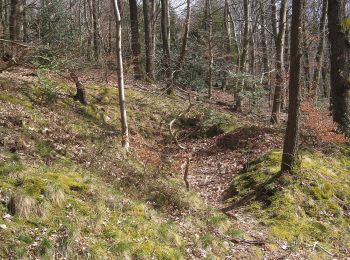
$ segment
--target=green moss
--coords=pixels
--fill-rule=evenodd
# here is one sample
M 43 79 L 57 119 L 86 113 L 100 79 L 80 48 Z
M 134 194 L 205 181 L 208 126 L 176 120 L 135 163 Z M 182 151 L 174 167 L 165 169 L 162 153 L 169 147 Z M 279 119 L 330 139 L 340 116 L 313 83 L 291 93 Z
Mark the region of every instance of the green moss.
M 293 175 L 279 175 L 281 153 L 277 151 L 272 152 L 254 164 L 245 172 L 234 178 L 231 185 L 231 203 L 243 199 L 245 208 L 262 219 L 264 223 L 270 226 L 274 235 L 291 243 L 310 243 L 315 240 L 321 242 L 327 247 L 331 246 L 337 248 L 350 242 L 350 236 L 342 231 L 349 229 L 350 219 L 344 206 L 350 204 L 350 176 L 347 168 L 350 161 L 349 155 L 345 149 L 339 156 L 327 157 L 321 153 L 302 151 L 301 156 L 301 169 Z
M 26 108 L 31 109 L 33 108 L 32 103 L 29 101 L 25 100 L 22 98 L 20 98 L 17 96 L 9 94 L 0 94 L 0 100 L 6 102 L 18 105 L 20 105 Z
M 18 240 L 23 242 L 29 244 L 33 241 L 32 237 L 28 234 L 27 233 L 23 233 L 18 236 Z
M 6 175 L 10 173 L 21 172 L 19 171 L 23 170 L 24 166 L 22 162 L 19 157 L 15 154 L 6 154 L 6 159 L 2 161 L 0 161 L 0 175 Z
M 194 138 L 205 137 L 211 137 L 230 132 L 237 128 L 238 124 L 237 121 L 231 114 L 219 111 L 207 106 L 202 105 L 194 108 L 189 115 L 183 116 L 180 120 L 179 126 L 184 129 L 191 128 L 191 133 L 190 137 L 196 137 Z
M 195 192 L 187 192 L 180 178 L 168 177 L 176 175 L 164 166 L 159 173 L 159 165 L 148 163 L 146 167 L 140 163 L 140 159 L 130 154 L 126 156 L 119 147 L 120 137 L 117 89 L 103 86 L 86 86 L 90 105 L 82 106 L 71 99 L 62 99 L 56 96 L 56 90 L 60 85 L 60 91 L 69 92 L 70 86 L 44 79 L 43 86 L 27 86 L 19 91 L 5 90 L 5 107 L 7 102 L 19 104 L 24 101 L 37 106 L 29 111 L 28 107 L 22 105 L 28 117 L 28 124 L 19 131 L 27 145 L 25 152 L 18 155 L 1 152 L 0 173 L 0 196 L 29 199 L 28 217 L 21 216 L 17 210 L 10 212 L 8 205 L 0 202 L 0 216 L 11 213 L 14 219 L 7 223 L 8 229 L 0 231 L 0 239 L 6 236 L 6 242 L 0 244 L 0 258 L 7 259 L 9 255 L 21 258 L 35 257 L 42 259 L 50 259 L 56 254 L 65 254 L 70 259 L 76 258 L 111 259 L 117 258 L 160 259 L 184 259 L 188 257 L 187 249 L 190 245 L 198 250 L 207 247 L 212 249 L 208 255 L 223 259 L 228 250 L 222 247 L 222 240 L 208 231 L 209 228 L 223 233 L 236 228 L 226 217 L 212 209 L 208 209 Z M 160 97 L 155 94 L 143 93 L 129 88 L 126 93 L 128 102 L 127 107 L 130 118 L 130 125 L 135 136 L 149 137 L 150 142 L 168 136 L 167 123 L 188 105 L 184 100 L 174 97 Z M 234 122 L 233 118 L 213 110 L 206 117 L 205 130 L 214 125 L 226 126 Z M 180 215 L 182 225 L 169 219 L 169 213 Z M 193 113 L 206 113 L 201 104 L 193 108 Z M 84 146 L 83 155 L 74 153 L 82 146 Z M 46 100 L 53 98 L 54 106 L 46 104 Z M 5 128 L 6 133 L 18 130 Z M 16 111 L 11 111 L 16 116 L 23 116 Z M 48 134 L 39 130 L 49 128 Z M 31 246 L 35 241 L 37 245 L 34 250 Z M 228 118 L 216 120 L 216 117 Z
M 36 151 L 43 157 L 48 157 L 52 155 L 53 155 L 54 151 L 53 149 L 48 142 L 40 142 L 36 144 Z
M 350 18 L 345 18 L 341 23 L 341 27 L 344 32 L 348 34 L 350 34 Z

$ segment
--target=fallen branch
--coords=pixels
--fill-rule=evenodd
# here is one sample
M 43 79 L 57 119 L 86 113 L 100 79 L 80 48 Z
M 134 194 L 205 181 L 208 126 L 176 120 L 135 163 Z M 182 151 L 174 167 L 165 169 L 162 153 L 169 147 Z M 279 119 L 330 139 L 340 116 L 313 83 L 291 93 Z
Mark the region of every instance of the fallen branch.
M 176 116 L 169 124 L 169 130 L 170 134 L 172 137 L 177 147 L 183 150 L 184 150 L 187 148 L 180 144 L 176 137 L 175 133 L 172 128 L 173 125 L 176 121 L 178 119 L 182 116 L 190 112 L 190 111 L 193 106 L 192 102 L 191 101 L 191 97 L 189 94 L 189 105 L 187 109 Z
M 188 157 L 187 156 L 184 168 L 184 180 L 186 187 L 187 191 L 191 190 L 190 189 L 190 186 L 188 180 L 189 169 L 190 163 L 190 158 Z
M 316 247 L 320 248 L 321 250 L 328 254 L 328 255 L 333 257 L 335 255 L 333 254 L 320 245 L 318 241 L 316 241 L 313 246 L 313 249 L 311 250 L 315 251 Z
M 16 45 L 27 48 L 34 48 L 32 49 L 36 48 L 36 47 L 28 45 L 14 41 L 0 38 L 0 42 L 5 42 Z
M 235 243 L 240 244 L 254 245 L 261 246 L 265 245 L 265 241 L 259 240 L 250 240 L 235 238 L 219 234 L 220 233 L 214 232 L 216 235 L 222 239 Z

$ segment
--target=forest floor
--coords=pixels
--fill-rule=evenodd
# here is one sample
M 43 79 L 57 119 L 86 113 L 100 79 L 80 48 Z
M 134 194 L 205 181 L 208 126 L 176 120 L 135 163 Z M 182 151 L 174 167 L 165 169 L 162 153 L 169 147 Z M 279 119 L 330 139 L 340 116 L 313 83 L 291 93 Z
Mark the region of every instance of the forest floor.
M 155 84 L 142 83 L 127 79 L 127 95 L 132 155 L 127 158 L 119 148 L 118 111 L 114 77 L 109 77 L 108 85 L 100 76 L 104 72 L 93 70 L 85 72 L 82 80 L 87 89 L 89 105 L 85 107 L 72 101 L 69 94 L 74 92 L 73 84 L 59 74 L 17 68 L 1 74 L 0 121 L 2 138 L 0 144 L 0 212 L 4 219 L 0 221 L 0 239 L 10 238 L 0 246 L 0 256 L 17 257 L 47 255 L 65 248 L 67 256 L 113 259 L 113 256 L 147 259 L 153 258 L 178 259 L 184 258 L 195 259 L 213 258 L 224 259 L 341 259 L 349 255 L 350 239 L 342 233 L 349 228 L 350 179 L 348 173 L 350 166 L 350 152 L 346 145 L 347 140 L 336 132 L 326 110 L 304 104 L 301 139 L 302 157 L 301 169 L 293 180 L 287 177 L 281 182 L 268 182 L 278 171 L 284 134 L 283 124 L 275 126 L 269 123 L 269 108 L 266 103 L 259 104 L 250 111 L 245 106 L 243 114 L 231 111 L 232 95 L 216 90 L 211 101 L 191 91 L 194 107 L 186 115 L 176 117 L 188 107 L 187 93 L 179 91 L 177 96 L 167 97 L 161 87 Z M 169 133 L 169 123 L 173 118 L 178 141 L 185 149 L 178 148 Z M 190 158 L 188 182 L 191 192 L 186 192 L 183 181 L 186 158 Z M 51 217 L 34 213 L 43 206 L 58 208 Z M 16 203 L 23 204 L 23 200 L 36 206 L 36 210 L 16 208 Z M 73 214 L 82 221 L 73 230 L 69 225 Z M 52 184 L 64 198 L 52 198 Z M 74 233 L 75 239 L 68 240 L 62 233 Z M 37 234 L 37 227 L 46 229 L 42 235 Z M 43 184 L 43 179 L 48 191 L 35 186 Z M 234 203 L 242 199 L 246 201 L 239 206 Z M 51 182 L 53 178 L 60 180 L 60 185 Z M 15 191 L 22 193 L 20 197 L 13 195 Z M 86 183 L 84 175 L 90 178 Z M 20 239 L 15 234 L 20 231 Z M 68 176 L 61 180 L 62 175 Z

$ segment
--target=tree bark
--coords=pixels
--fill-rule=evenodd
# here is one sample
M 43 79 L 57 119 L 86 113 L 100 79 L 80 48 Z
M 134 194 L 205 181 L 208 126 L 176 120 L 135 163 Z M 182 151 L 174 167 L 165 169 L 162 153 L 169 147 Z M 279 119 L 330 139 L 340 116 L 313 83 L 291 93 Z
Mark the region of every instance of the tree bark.
M 81 104 L 86 105 L 87 105 L 88 101 L 87 103 L 86 93 L 85 89 L 82 83 L 79 79 L 77 75 L 71 71 L 70 76 L 76 85 L 76 95 L 72 98 L 75 100 L 79 101 Z
M 172 94 L 173 90 L 172 83 L 171 59 L 170 48 L 170 43 L 169 38 L 170 40 L 169 27 L 169 11 L 168 0 L 161 0 L 161 32 L 162 36 L 164 59 L 165 67 L 166 79 L 167 83 L 166 88 L 168 94 Z
M 290 59 L 291 63 L 290 68 L 289 93 L 289 99 L 288 118 L 285 138 L 284 143 L 281 167 L 281 172 L 291 172 L 297 160 L 298 151 L 300 111 L 300 78 L 301 56 L 301 50 L 300 46 L 301 42 L 301 28 L 302 24 L 303 2 L 306 0 L 293 0 L 292 9 L 291 40 L 291 44 Z
M 235 96 L 235 103 L 234 110 L 237 111 L 241 111 L 242 109 L 242 100 L 241 93 L 243 90 L 245 82 L 244 78 L 244 76 L 245 78 L 247 57 L 249 48 L 250 40 L 250 27 L 251 11 L 250 0 L 244 0 L 243 4 L 244 10 L 244 27 L 243 44 L 242 53 L 240 59 L 240 71 L 242 79 L 241 84 L 242 85 L 237 86 L 236 89 L 234 96 Z
M 249 47 L 250 39 L 249 35 L 250 33 L 250 27 L 251 11 L 250 0 L 244 0 L 244 27 L 243 44 L 243 48 L 241 57 L 240 68 L 240 72 L 244 73 L 246 69 L 246 64 Z
M 28 29 L 27 12 L 27 1 L 25 0 L 21 0 L 23 1 L 22 4 L 21 14 L 22 18 L 22 40 L 23 42 L 27 42 L 28 36 Z
M 133 61 L 134 79 L 138 80 L 142 79 L 141 55 L 141 47 L 139 38 L 139 28 L 138 15 L 138 11 L 137 0 L 129 0 L 130 13 L 131 35 L 131 47 L 132 51 Z
M 186 15 L 184 32 L 182 42 L 181 51 L 178 62 L 177 69 L 178 70 L 180 70 L 182 67 L 185 59 L 187 46 L 188 37 L 190 25 L 191 13 L 191 0 L 187 0 L 187 4 Z
M 325 43 L 326 25 L 326 21 L 328 4 L 328 0 L 323 0 L 322 12 L 320 22 L 319 32 L 320 32 L 319 36 L 319 40 L 317 52 L 316 57 L 316 66 L 314 71 L 313 80 L 313 93 L 311 93 L 312 99 L 316 98 L 316 94 L 318 86 L 320 83 L 321 75 L 321 71 L 323 66 L 324 54 Z
M 285 75 L 284 74 L 284 45 L 285 41 L 286 21 L 286 8 L 287 2 L 286 0 L 282 0 L 281 4 L 279 22 L 279 27 L 277 36 L 275 40 L 276 50 L 276 84 L 274 94 L 274 98 L 271 119 L 271 123 L 279 123 L 279 116 L 280 114 L 282 94 L 285 82 L 284 79 Z
M 308 100 L 310 97 L 311 92 L 310 75 L 310 67 L 309 46 L 307 34 L 306 21 L 306 14 L 304 14 L 304 18 L 302 24 L 302 35 L 303 39 L 302 43 L 303 49 L 303 60 L 304 80 L 304 90 L 306 90 Z M 306 7 L 306 5 L 304 8 L 305 11 Z M 307 4 L 305 3 L 304 3 L 305 5 Z
M 145 50 L 145 56 L 146 74 L 149 79 L 154 80 L 154 49 L 152 43 L 153 42 L 152 35 L 152 17 L 151 13 L 153 13 L 153 10 L 152 3 L 150 3 L 150 0 L 143 0 L 143 12 L 144 18 Z
M 100 49 L 99 42 L 99 33 L 98 14 L 98 5 L 97 0 L 92 0 L 92 10 L 93 36 L 93 37 L 94 57 L 95 61 L 99 61 L 99 54 Z
M 237 61 L 236 63 L 239 71 L 240 65 L 241 49 L 239 44 L 238 41 L 236 31 L 236 26 L 230 7 L 228 10 L 228 14 L 232 29 L 232 37 L 235 49 L 237 52 Z
M 260 2 L 261 21 L 261 22 L 261 46 L 263 50 L 262 51 L 263 72 L 268 72 L 269 70 L 269 61 L 268 54 L 267 39 L 265 30 L 267 30 L 264 28 L 266 24 L 265 19 L 265 13 L 264 2 Z
M 211 0 L 207 0 L 207 5 L 208 11 L 207 9 L 208 18 L 207 23 L 208 21 L 208 57 L 209 61 L 208 66 L 208 75 L 207 79 L 208 91 L 208 97 L 210 100 L 212 96 L 213 80 L 213 40 L 212 33 L 213 29 L 212 22 L 213 24 L 212 17 L 212 5 Z
M 122 46 L 121 42 L 122 38 L 121 32 L 122 34 L 121 25 L 121 19 L 117 0 L 111 0 L 113 5 L 116 21 L 117 43 L 116 49 L 117 53 L 118 76 L 119 103 L 121 116 L 122 138 L 122 147 L 126 149 L 127 151 L 129 148 L 129 140 L 128 127 L 126 110 L 125 105 L 125 101 L 124 78 L 123 66 L 122 53 Z
M 9 25 L 9 33 L 10 39 L 11 41 L 15 41 L 19 39 L 19 22 L 18 24 L 19 16 L 19 10 L 18 12 L 19 4 L 19 0 L 11 0 L 10 5 Z
M 329 37 L 331 48 L 331 103 L 333 118 L 334 121 L 339 124 L 341 130 L 348 136 L 350 136 L 350 29 L 346 22 L 350 20 L 346 16 L 346 6 L 347 0 L 332 0 L 328 2 L 328 15 Z

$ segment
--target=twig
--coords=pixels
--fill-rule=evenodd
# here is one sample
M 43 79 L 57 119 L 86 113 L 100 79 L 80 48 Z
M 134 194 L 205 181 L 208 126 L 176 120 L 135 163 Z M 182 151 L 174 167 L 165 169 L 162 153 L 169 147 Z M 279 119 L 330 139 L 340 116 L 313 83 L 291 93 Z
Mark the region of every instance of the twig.
M 241 244 L 256 245 L 261 246 L 265 245 L 265 242 L 261 240 L 250 240 L 235 238 L 219 234 L 220 233 L 215 232 L 215 234 L 219 237 L 223 239 L 234 243 Z
M 333 257 L 335 255 L 333 254 L 327 250 L 322 246 L 318 243 L 318 241 L 313 245 L 313 249 L 314 251 L 316 247 L 320 248 L 321 250 L 328 254 L 328 255 Z
M 14 41 L 9 40 L 0 38 L 1 43 L 2 42 L 6 42 L 9 43 L 23 47 L 29 48 L 33 48 L 33 49 L 36 47 L 28 45 Z
M 189 169 L 190 163 L 190 157 L 188 157 L 186 158 L 185 167 L 184 176 L 184 180 L 186 187 L 187 191 L 189 191 L 190 190 L 190 186 L 188 180 Z
M 173 124 L 175 123 L 177 119 L 186 114 L 190 111 L 193 106 L 192 102 L 191 101 L 191 97 L 189 94 L 189 105 L 187 109 L 176 116 L 169 124 L 169 130 L 170 134 L 172 137 L 177 147 L 183 150 L 187 149 L 185 147 L 179 143 L 172 128 Z

